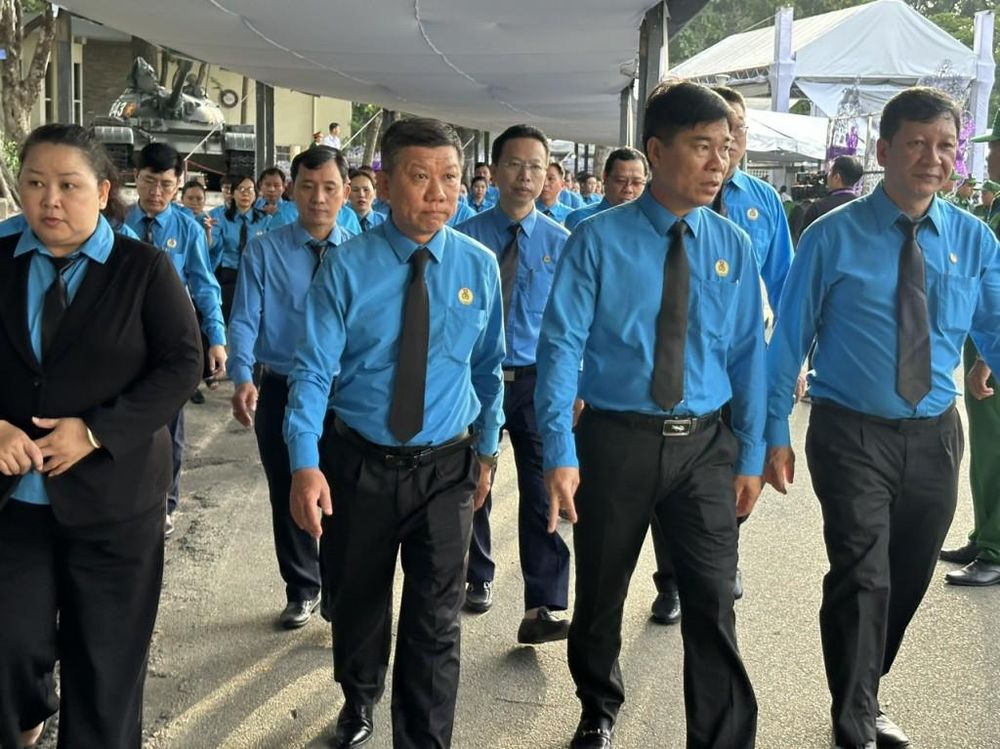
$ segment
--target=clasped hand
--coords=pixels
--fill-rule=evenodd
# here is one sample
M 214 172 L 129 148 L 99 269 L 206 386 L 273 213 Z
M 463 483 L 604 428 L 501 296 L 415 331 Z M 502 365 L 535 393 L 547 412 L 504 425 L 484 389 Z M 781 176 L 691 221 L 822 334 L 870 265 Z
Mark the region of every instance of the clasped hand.
M 24 431 L 5 421 L 0 421 L 0 473 L 7 476 L 24 475 L 33 469 L 53 477 L 62 475 L 78 462 L 95 450 L 87 434 L 87 426 L 81 419 L 73 417 L 61 418 L 47 418 L 33 417 L 33 423 L 38 427 L 52 431 L 33 442 Z

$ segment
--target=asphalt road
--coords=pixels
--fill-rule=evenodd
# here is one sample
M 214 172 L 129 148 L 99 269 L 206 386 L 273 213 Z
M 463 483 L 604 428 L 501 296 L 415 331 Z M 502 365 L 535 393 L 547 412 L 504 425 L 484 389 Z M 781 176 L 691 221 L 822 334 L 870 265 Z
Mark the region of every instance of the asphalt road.
M 187 407 L 189 451 L 175 536 L 168 542 L 164 589 L 146 689 L 145 712 L 147 746 L 192 749 L 326 747 L 342 697 L 333 680 L 329 628 L 318 618 L 296 633 L 277 630 L 274 620 L 285 602 L 272 548 L 266 487 L 252 435 L 229 418 L 229 383 L 210 395 L 207 405 Z M 741 549 L 746 595 L 737 605 L 739 641 L 760 703 L 758 749 L 824 749 L 829 746 L 828 702 L 817 625 L 821 580 L 826 568 L 819 509 L 802 459 L 794 491 L 785 497 L 767 490 L 744 532 Z M 497 560 L 496 605 L 487 615 L 463 617 L 462 675 L 454 744 L 457 749 L 553 749 L 566 747 L 580 713 L 561 644 L 522 648 L 515 640 L 522 595 L 516 548 L 516 488 L 510 451 L 501 460 L 492 516 Z M 907 637 L 895 669 L 883 682 L 882 705 L 910 735 L 916 749 L 1000 749 L 1000 587 L 972 590 L 945 586 L 943 576 L 949 565 L 942 565 Z M 681 749 L 684 745 L 680 629 L 651 625 L 647 613 L 654 594 L 652 548 L 647 542 L 625 607 L 622 661 L 628 697 L 615 734 L 617 749 Z M 948 542 L 960 545 L 972 521 L 968 482 L 963 480 L 958 512 Z M 375 749 L 391 746 L 388 698 L 377 708 Z M 801 448 L 809 406 L 799 406 L 794 413 L 795 443 Z

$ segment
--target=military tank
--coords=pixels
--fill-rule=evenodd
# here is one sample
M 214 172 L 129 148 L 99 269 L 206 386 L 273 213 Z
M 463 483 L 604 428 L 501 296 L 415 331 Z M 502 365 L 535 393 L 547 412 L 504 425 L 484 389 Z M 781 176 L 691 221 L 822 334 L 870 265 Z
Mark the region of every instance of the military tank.
M 209 189 L 219 189 L 221 176 L 228 173 L 254 174 L 255 168 L 255 135 L 253 126 L 226 124 L 222 110 L 189 73 L 193 64 L 190 60 L 180 61 L 170 89 L 160 85 L 153 67 L 140 57 L 135 59 L 128 78 L 126 90 L 113 102 L 108 117 L 95 118 L 92 128 L 98 140 L 102 142 L 117 168 L 127 175 L 134 170 L 133 153 L 151 142 L 167 142 L 185 156 L 190 153 L 195 170 L 205 172 Z

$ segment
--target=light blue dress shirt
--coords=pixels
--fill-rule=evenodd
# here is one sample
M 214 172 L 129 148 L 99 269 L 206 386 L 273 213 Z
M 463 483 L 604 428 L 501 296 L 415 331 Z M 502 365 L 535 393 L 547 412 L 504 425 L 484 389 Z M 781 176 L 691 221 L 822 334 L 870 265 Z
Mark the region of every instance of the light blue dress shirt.
M 966 337 L 970 332 L 980 354 L 993 369 L 1000 372 L 1000 245 L 985 224 L 961 209 L 935 197 L 918 231 L 917 240 L 923 251 L 931 343 L 931 391 L 914 408 L 896 392 L 897 354 L 897 295 L 899 258 L 905 235 L 896 223 L 903 214 L 881 187 L 819 218 L 802 233 L 785 287 L 768 353 L 769 394 L 766 439 L 770 446 L 790 445 L 788 418 L 792 408 L 795 382 L 814 336 L 817 340 L 810 386 L 810 396 L 861 412 L 888 419 L 937 416 L 953 405 L 958 392 L 954 379 Z
M 196 308 L 202 316 L 202 329 L 212 346 L 226 344 L 225 329 L 221 309 L 221 289 L 212 271 L 204 228 L 192 218 L 188 212 L 172 204 L 154 218 L 153 229 L 154 244 L 168 254 L 181 281 L 188 289 Z M 128 211 L 125 223 L 141 238 L 146 237 L 143 219 L 147 214 L 136 204 Z
M 505 341 L 507 354 L 503 365 L 510 367 L 529 366 L 535 364 L 538 338 L 542 315 L 551 289 L 555 268 L 569 233 L 565 228 L 535 210 L 520 221 L 521 231 L 518 236 L 519 259 L 515 286 L 512 292 L 509 311 L 505 323 Z M 496 254 L 499 262 L 503 252 L 513 236 L 509 229 L 515 222 L 498 205 L 478 215 L 459 226 L 458 230 L 482 243 Z
M 306 299 L 305 333 L 298 347 L 289 379 L 290 395 L 284 423 L 292 470 L 318 466 L 318 442 L 328 408 L 369 441 L 383 445 L 400 445 L 388 426 L 403 323 L 403 305 L 411 274 L 409 259 L 418 246 L 399 232 L 390 220 L 336 248 L 321 267 Z M 425 245 L 433 256 L 425 268 L 431 319 L 425 395 L 424 427 L 407 445 L 442 444 L 473 424 L 477 434 L 480 454 L 495 454 L 502 421 L 504 340 L 499 274 L 496 256 L 476 241 L 445 226 Z
M 351 210 L 354 214 L 359 226 L 360 234 L 377 226 L 386 221 L 386 215 L 378 212 L 373 209 L 369 210 L 368 214 L 364 217 L 359 216 L 352 206 Z
M 558 194 L 558 201 L 573 210 L 584 207 L 585 204 L 581 196 L 577 193 L 571 190 L 565 188 Z
M 536 206 L 537 210 L 550 218 L 559 224 L 563 224 L 570 213 L 572 209 L 558 201 L 551 206 L 545 206 L 540 197 L 536 202 Z
M 272 230 L 294 222 L 298 219 L 298 212 L 297 207 L 293 201 L 286 200 L 280 197 L 276 205 L 277 209 L 274 214 L 268 216 L 269 220 L 267 230 Z M 267 201 L 263 198 L 258 198 L 253 206 L 259 210 L 264 211 Z
M 768 301 L 773 310 L 778 308 L 783 285 L 791 263 L 793 252 L 791 235 L 786 215 L 779 195 L 770 184 L 737 169 L 731 178 L 723 184 L 723 198 L 728 218 L 749 234 L 762 279 L 768 294 Z
M 391 209 L 390 204 L 380 198 L 376 197 L 376 199 L 372 203 L 372 210 L 381 213 L 386 216 L 388 216 Z
M 605 198 L 599 202 L 571 211 L 564 222 L 567 229 L 571 231 L 581 222 L 586 219 L 611 207 L 610 203 Z
M 448 226 L 455 227 L 476 216 L 477 214 L 468 204 L 463 201 L 458 201 L 456 211 L 447 222 Z
M 234 270 L 239 268 L 241 253 L 239 245 L 243 226 L 246 225 L 246 240 L 247 244 L 254 239 L 264 235 L 272 228 L 270 223 L 274 216 L 269 216 L 255 208 L 249 208 L 246 213 L 236 212 L 231 219 L 223 212 L 212 229 L 212 244 L 208 247 L 213 269 L 225 268 Z
M 297 221 L 269 232 L 250 243 L 243 254 L 235 291 L 229 327 L 230 347 L 227 369 L 230 378 L 236 386 L 251 381 L 254 362 L 266 365 L 277 374 L 287 376 L 291 369 L 296 346 L 303 334 L 306 296 L 317 268 L 316 254 L 306 244 L 312 240 L 311 234 Z M 351 236 L 336 224 L 326 239 L 333 247 L 343 243 Z
M 27 293 L 27 317 L 30 341 L 36 358 L 42 364 L 42 315 L 45 294 L 56 279 L 55 266 L 45 258 L 53 256 L 31 230 L 27 229 L 22 233 L 14 252 L 14 257 L 33 252 L 29 267 Z M 105 263 L 111 252 L 114 242 L 114 233 L 103 215 L 99 219 L 95 232 L 70 258 L 80 257 L 62 272 L 66 284 L 67 300 L 71 305 L 82 284 L 90 262 Z M 32 468 L 30 472 L 24 475 L 15 488 L 11 498 L 32 504 L 47 505 L 49 500 L 45 485 L 45 477 Z
M 592 193 L 589 195 L 585 196 L 581 194 L 581 198 L 585 205 L 593 205 L 599 203 L 603 199 L 603 195 L 598 193 Z
M 24 232 L 29 228 L 27 221 L 23 214 L 19 213 L 0 222 L 0 238 Z M 123 223 L 118 227 L 111 226 L 112 230 L 117 233 L 132 239 L 140 239 L 138 235 L 126 224 Z
M 766 381 L 761 295 L 755 260 L 746 234 L 706 208 L 697 208 L 683 217 L 690 230 L 685 242 L 690 268 L 689 316 L 684 359 L 685 384 L 683 401 L 666 413 L 651 396 L 657 320 L 661 305 L 665 260 L 670 243 L 668 232 L 677 219 L 647 192 L 639 198 L 597 214 L 572 232 L 556 270 L 552 291 L 543 319 L 538 348 L 538 380 L 535 399 L 545 469 L 578 466 L 572 424 L 573 401 L 577 396 L 596 408 L 656 415 L 701 416 L 712 413 L 731 400 L 732 427 L 742 450 L 734 469 L 738 474 L 759 475 L 763 470 Z

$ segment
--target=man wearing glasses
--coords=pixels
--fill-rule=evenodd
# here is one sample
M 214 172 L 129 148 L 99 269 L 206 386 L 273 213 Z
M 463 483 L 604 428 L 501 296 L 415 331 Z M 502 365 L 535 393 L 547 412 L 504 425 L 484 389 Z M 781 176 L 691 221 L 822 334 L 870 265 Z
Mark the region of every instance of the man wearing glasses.
M 645 158 L 638 150 L 628 147 L 623 147 L 612 151 L 606 160 L 603 172 L 605 191 L 604 197 L 597 202 L 572 211 L 565 220 L 565 227 L 571 231 L 583 220 L 605 210 L 638 198 L 644 192 L 648 178 L 648 168 Z
M 221 289 L 211 270 L 205 231 L 202 226 L 181 207 L 173 202 L 183 171 L 183 164 L 176 150 L 165 143 L 150 143 L 138 154 L 136 186 L 139 201 L 128 212 L 125 223 L 144 241 L 160 248 L 168 253 L 182 282 L 188 289 L 195 307 L 200 314 L 202 330 L 209 342 L 207 354 L 209 376 L 215 378 L 223 376 L 227 359 L 225 329 L 221 307 Z M 183 458 L 184 436 L 183 409 L 169 424 L 173 442 L 173 481 L 167 497 L 165 534 L 168 538 L 174 530 L 173 515 L 179 499 L 179 477 Z

